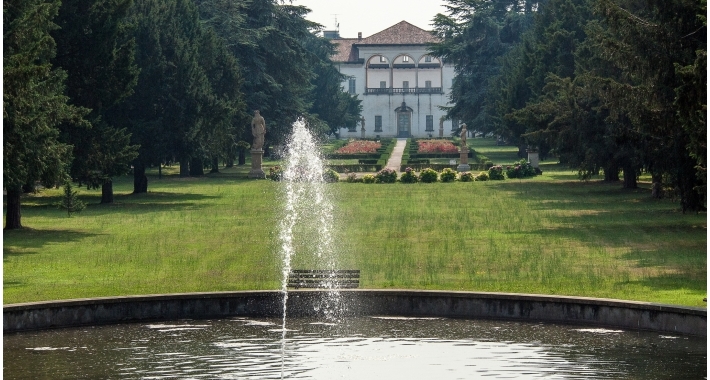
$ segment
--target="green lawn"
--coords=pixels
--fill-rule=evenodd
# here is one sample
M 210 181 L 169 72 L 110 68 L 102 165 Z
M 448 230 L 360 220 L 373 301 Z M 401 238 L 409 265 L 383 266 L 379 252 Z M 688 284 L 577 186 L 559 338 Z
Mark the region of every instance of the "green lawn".
M 335 234 L 341 267 L 362 270 L 362 288 L 413 288 L 556 294 L 637 300 L 704 307 L 707 282 L 707 214 L 681 214 L 677 200 L 651 200 L 647 182 L 636 190 L 622 190 L 621 185 L 578 181 L 573 171 L 563 169 L 553 162 L 543 162 L 543 175 L 533 179 L 464 183 L 409 184 L 332 184 L 336 223 Z M 118 295 L 254 289 L 276 289 L 280 287 L 280 257 L 277 226 L 281 215 L 279 184 L 268 180 L 247 180 L 248 165 L 197 178 L 181 179 L 174 175 L 176 168 L 167 168 L 161 180 L 151 171 L 148 194 L 132 195 L 132 178 L 120 178 L 115 183 L 116 200 L 113 205 L 99 205 L 100 192 L 81 190 L 79 195 L 90 205 L 72 218 L 50 205 L 62 195 L 58 188 L 23 198 L 23 230 L 3 232 L 4 303 Z M 307 266 L 308 256 L 299 252 L 293 266 Z M 510 148 L 491 146 L 485 155 Z M 501 156 L 514 162 L 514 149 Z

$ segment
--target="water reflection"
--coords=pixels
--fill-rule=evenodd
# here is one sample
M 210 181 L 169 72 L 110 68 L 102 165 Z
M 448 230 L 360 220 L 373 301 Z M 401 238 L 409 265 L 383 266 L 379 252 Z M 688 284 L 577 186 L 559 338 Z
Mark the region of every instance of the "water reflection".
M 607 378 L 629 379 L 706 378 L 706 343 L 704 338 L 623 330 L 511 322 L 433 318 L 360 317 L 337 324 L 311 319 L 289 319 L 284 362 L 284 378 L 294 379 L 373 378 L 407 379 L 534 378 Z M 235 318 L 223 320 L 176 321 L 166 323 L 132 324 L 56 330 L 6 335 L 3 339 L 3 374 L 6 379 L 45 378 L 170 379 L 281 379 L 282 349 L 280 319 Z

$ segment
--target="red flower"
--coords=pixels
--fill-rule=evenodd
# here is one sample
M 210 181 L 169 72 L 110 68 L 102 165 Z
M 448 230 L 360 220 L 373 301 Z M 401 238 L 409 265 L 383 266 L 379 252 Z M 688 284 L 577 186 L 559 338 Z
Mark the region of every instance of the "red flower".
M 349 143 L 345 146 L 335 151 L 335 153 L 342 154 L 349 154 L 370 153 L 374 153 L 381 147 L 381 143 L 372 141 L 358 140 Z
M 458 153 L 458 149 L 451 141 L 447 140 L 418 140 L 418 153 L 422 154 L 423 153 Z

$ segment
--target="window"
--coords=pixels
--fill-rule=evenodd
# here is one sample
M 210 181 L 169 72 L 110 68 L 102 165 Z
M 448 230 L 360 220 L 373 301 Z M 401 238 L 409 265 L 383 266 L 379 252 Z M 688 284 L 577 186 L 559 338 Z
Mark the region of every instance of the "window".
M 459 126 L 459 121 L 457 120 L 452 120 L 452 131 L 454 131 L 458 130 Z
M 403 87 L 404 89 L 408 89 L 409 87 L 409 82 L 407 81 L 403 81 Z
M 382 132 L 382 116 L 380 115 L 376 115 L 375 118 L 375 132 Z
M 383 62 L 387 62 L 386 58 L 383 56 L 379 56 L 380 60 L 378 61 Z
M 351 94 L 355 94 L 356 92 L 356 82 L 355 78 L 350 78 L 349 81 L 349 87 L 348 92 Z
M 433 61 L 432 60 L 431 56 L 425 56 L 425 62 L 429 63 Z
M 409 62 L 409 58 L 408 56 L 404 56 L 403 58 L 403 62 Z
M 386 88 L 387 86 L 387 85 L 386 81 L 380 81 L 380 88 Z
M 433 115 L 426 115 L 426 131 L 429 132 L 435 131 L 434 130 L 433 125 Z
M 429 80 L 428 80 L 426 81 L 425 82 L 425 88 L 431 88 L 431 83 L 433 83 Z

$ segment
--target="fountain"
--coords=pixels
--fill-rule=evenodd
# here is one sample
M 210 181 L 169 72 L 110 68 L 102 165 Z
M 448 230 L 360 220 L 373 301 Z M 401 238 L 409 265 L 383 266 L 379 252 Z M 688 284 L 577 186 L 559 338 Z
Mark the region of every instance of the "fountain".
M 283 216 L 279 228 L 279 237 L 281 242 L 282 272 L 283 315 L 282 322 L 282 358 L 285 357 L 285 349 L 287 328 L 288 278 L 291 268 L 292 259 L 296 254 L 313 255 L 312 263 L 324 269 L 331 270 L 337 269 L 337 262 L 333 247 L 333 207 L 323 175 L 325 167 L 316 142 L 303 119 L 299 118 L 295 123 L 284 154 L 284 165 L 282 178 L 283 190 Z M 338 289 L 330 282 L 326 280 L 325 285 L 328 290 L 321 298 L 322 304 L 318 306 L 328 320 L 337 321 L 340 315 L 341 305 Z
M 280 291 L 200 293 L 61 301 L 4 306 L 3 378 L 134 378 L 151 379 L 174 378 L 266 379 L 399 378 L 641 378 L 706 378 L 706 310 L 640 303 L 563 297 L 463 292 L 372 290 L 339 290 L 326 282 L 326 289 L 288 291 L 286 278 L 295 260 L 311 269 L 338 269 L 337 252 L 330 187 L 322 179 L 323 166 L 315 141 L 302 120 L 297 121 L 285 154 L 281 199 L 285 214 L 278 227 L 283 263 L 283 280 Z

